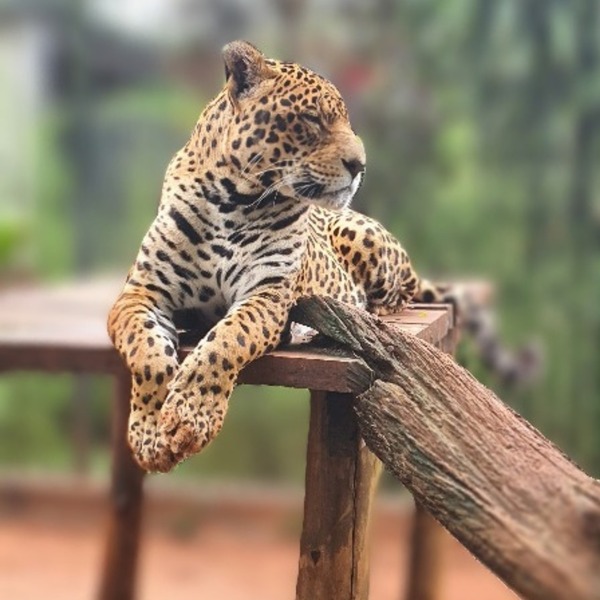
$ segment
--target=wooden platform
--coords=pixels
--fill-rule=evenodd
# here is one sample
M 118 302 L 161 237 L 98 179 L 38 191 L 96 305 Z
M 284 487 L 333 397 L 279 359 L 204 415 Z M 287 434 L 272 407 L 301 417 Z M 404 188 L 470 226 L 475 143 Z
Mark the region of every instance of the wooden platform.
M 109 278 L 85 281 L 52 287 L 25 287 L 0 291 L 0 370 L 37 370 L 51 372 L 80 372 L 106 374 L 115 374 L 121 370 L 122 364 L 106 333 L 106 316 L 120 289 L 120 282 Z M 284 386 L 302 388 L 313 388 L 317 383 L 323 387 L 315 388 L 341 392 L 353 392 L 347 376 L 352 369 L 353 359 L 339 356 L 333 357 L 325 351 L 316 351 L 309 346 L 292 346 L 284 349 L 274 351 L 250 364 L 243 372 L 240 383 Z M 388 322 L 431 343 L 437 343 L 446 338 L 452 326 L 451 310 L 443 305 L 415 305 L 399 314 L 383 318 Z M 190 349 L 183 346 L 182 353 Z
M 308 446 L 304 519 L 297 593 L 297 600 L 365 600 L 368 596 L 368 556 L 366 552 L 370 508 L 378 473 L 376 461 L 362 442 L 352 407 L 353 395 L 361 391 L 353 388 L 352 370 L 358 364 L 354 358 L 304 345 L 279 349 L 253 362 L 241 374 L 240 383 L 307 388 L 311 390 L 311 416 Z M 109 374 L 115 377 L 113 421 L 111 500 L 105 558 L 98 597 L 104 600 L 127 600 L 134 597 L 138 550 L 140 542 L 143 474 L 132 459 L 126 440 L 130 387 L 130 378 L 108 338 L 105 325 L 107 313 L 121 286 L 119 281 L 107 278 L 49 287 L 25 287 L 0 291 L 0 371 L 29 370 L 60 372 Z M 399 314 L 384 318 L 395 326 L 451 352 L 456 341 L 451 307 L 443 305 L 415 305 Z M 181 339 L 191 338 L 189 331 Z

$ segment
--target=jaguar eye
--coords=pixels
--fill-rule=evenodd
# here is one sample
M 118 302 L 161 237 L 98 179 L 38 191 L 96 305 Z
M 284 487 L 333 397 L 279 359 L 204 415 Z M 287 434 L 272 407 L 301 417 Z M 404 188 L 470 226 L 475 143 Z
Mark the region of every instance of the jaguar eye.
M 323 127 L 323 122 L 320 116 L 314 113 L 301 113 L 300 116 L 303 120 L 316 125 L 320 127 Z

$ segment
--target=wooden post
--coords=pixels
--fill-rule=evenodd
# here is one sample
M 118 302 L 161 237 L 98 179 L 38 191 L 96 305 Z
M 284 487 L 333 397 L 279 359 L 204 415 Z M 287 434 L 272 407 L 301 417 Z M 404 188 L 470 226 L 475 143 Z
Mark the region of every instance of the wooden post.
M 72 438 L 72 449 L 74 460 L 74 470 L 78 476 L 85 476 L 89 475 L 90 458 L 90 413 L 88 404 L 91 387 L 90 377 L 84 374 L 80 374 L 74 377 L 74 391 L 71 398 L 72 422 L 71 426 Z
M 306 483 L 303 530 L 301 538 L 299 571 L 296 600 L 367 600 L 369 581 L 368 537 L 371 504 L 380 471 L 380 463 L 366 447 L 359 434 L 353 407 L 353 399 L 350 395 L 312 391 L 311 396 L 311 412 L 307 452 Z
M 109 506 L 108 529 L 102 578 L 98 596 L 99 600 L 132 600 L 135 596 L 135 586 L 140 535 L 143 478 L 145 474 L 134 461 L 126 439 L 130 402 L 130 375 L 124 368 L 116 377 L 113 412 L 112 431 L 112 475 Z
M 434 600 L 440 597 L 441 565 L 441 547 L 443 539 L 443 527 L 416 501 L 413 520 L 410 544 L 410 555 L 407 585 L 403 596 L 408 600 Z

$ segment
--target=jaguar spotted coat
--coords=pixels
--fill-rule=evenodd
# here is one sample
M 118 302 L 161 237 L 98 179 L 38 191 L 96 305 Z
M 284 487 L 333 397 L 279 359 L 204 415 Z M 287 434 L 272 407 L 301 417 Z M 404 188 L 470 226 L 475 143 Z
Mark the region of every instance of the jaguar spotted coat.
M 138 463 L 147 470 L 166 471 L 210 442 L 221 429 L 231 393 L 243 366 L 277 346 L 282 338 L 291 308 L 299 296 L 318 294 L 332 296 L 379 313 L 397 311 L 418 295 L 432 301 L 435 289 L 426 288 L 415 273 L 403 248 L 379 223 L 347 208 L 362 180 L 365 167 L 364 145 L 352 130 L 345 105 L 336 88 L 328 80 L 297 64 L 268 59 L 247 42 L 234 42 L 223 48 L 226 82 L 223 90 L 203 111 L 186 145 L 174 156 L 166 172 L 158 214 L 144 238 L 123 289 L 108 317 L 109 335 L 134 377 L 128 439 Z M 215 325 L 183 362 L 178 364 L 178 338 L 173 322 L 174 310 L 196 307 Z

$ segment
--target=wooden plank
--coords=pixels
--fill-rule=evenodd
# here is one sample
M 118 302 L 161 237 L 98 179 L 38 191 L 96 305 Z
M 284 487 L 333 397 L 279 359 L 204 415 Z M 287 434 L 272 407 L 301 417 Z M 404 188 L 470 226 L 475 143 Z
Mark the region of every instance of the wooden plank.
M 346 356 L 333 356 L 312 351 L 309 345 L 302 348 L 276 350 L 248 365 L 240 375 L 239 383 L 273 385 L 301 388 L 316 387 L 341 392 L 352 392 L 352 377 L 357 361 Z M 122 365 L 121 359 L 109 343 L 95 345 L 91 340 L 86 340 L 89 344 L 71 344 L 64 340 L 15 343 L 3 343 L 0 338 L 0 371 L 37 370 L 48 372 L 83 372 L 103 374 L 111 374 L 119 371 Z M 418 325 L 404 325 L 402 329 L 434 343 L 436 336 L 429 328 Z M 191 348 L 182 348 L 181 357 L 185 356 Z
M 278 350 L 256 360 L 246 367 L 240 376 L 239 383 L 276 385 L 299 388 L 318 389 L 344 393 L 362 391 L 356 388 L 356 370 L 359 366 L 358 360 L 345 356 L 335 356 L 315 351 L 309 345 L 286 349 Z M 431 343 L 440 343 L 451 329 L 451 312 L 447 306 L 440 305 L 428 311 L 420 310 L 409 310 L 408 312 L 383 318 L 384 322 L 407 333 L 414 335 Z
M 120 361 L 113 348 L 106 332 L 106 316 L 111 303 L 117 295 L 120 285 L 115 279 L 105 278 L 53 286 L 34 286 L 3 290 L 0 294 L 0 371 L 19 370 L 65 371 L 99 373 L 113 373 L 120 368 Z
M 67 371 L 71 372 L 114 373 L 120 370 L 121 362 L 113 348 L 106 332 L 105 320 L 107 311 L 120 285 L 113 280 L 92 281 L 50 288 L 34 288 L 0 293 L 0 371 L 37 369 L 48 372 Z M 342 356 L 335 357 L 302 347 L 278 350 L 252 363 L 241 374 L 240 383 L 275 385 L 304 388 L 317 388 L 340 392 L 350 392 L 354 389 L 352 383 L 356 360 Z M 433 343 L 439 342 L 447 333 L 451 325 L 451 318 L 446 307 L 437 305 L 409 307 L 400 314 L 383 318 L 390 324 Z M 193 310 L 179 315 L 178 320 L 183 324 L 198 326 L 199 321 Z M 198 332 L 183 332 L 183 339 L 198 336 Z M 182 358 L 189 350 L 189 346 L 182 349 Z
M 361 440 L 350 396 L 323 392 L 312 392 L 309 434 L 307 453 L 304 517 L 300 546 L 300 559 L 296 593 L 296 600 L 367 600 L 369 584 L 368 536 L 371 505 L 380 470 L 379 463 Z
M 437 344 L 447 333 L 450 326 L 448 313 L 444 313 L 434 322 L 428 325 L 424 326 L 420 324 L 412 324 L 406 323 L 398 324 L 387 321 L 383 321 L 390 324 L 393 328 L 403 332 L 411 334 L 433 344 Z
M 4 320 L 1 315 L 17 310 L 25 310 L 32 315 L 39 314 L 79 314 L 106 315 L 112 303 L 116 298 L 124 282 L 114 277 L 96 277 L 71 281 L 55 284 L 32 284 L 3 289 L 0 293 L 0 321 Z
M 77 346 L 32 343 L 14 344 L 0 344 L 0 372 L 27 370 L 37 370 L 47 372 L 70 372 L 77 373 L 81 372 L 103 374 L 113 374 L 121 368 L 122 364 L 121 359 L 113 348 L 85 348 Z
M 339 392 L 349 392 L 353 391 L 352 376 L 359 362 L 355 358 L 329 356 L 325 354 L 318 354 L 311 352 L 280 350 L 271 353 L 249 364 L 240 374 L 239 383 L 282 386 L 306 389 L 323 389 Z

